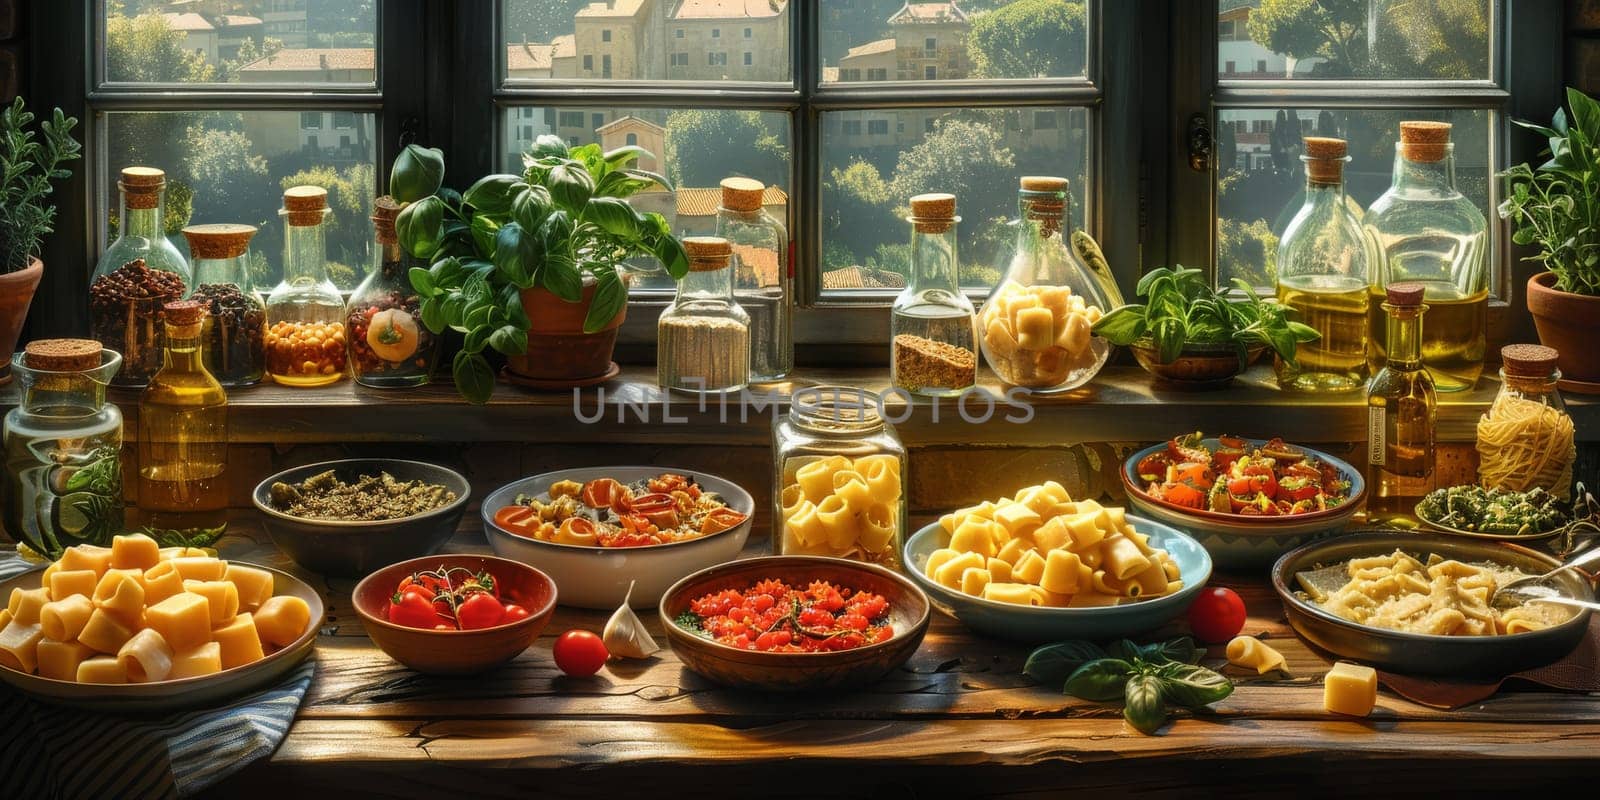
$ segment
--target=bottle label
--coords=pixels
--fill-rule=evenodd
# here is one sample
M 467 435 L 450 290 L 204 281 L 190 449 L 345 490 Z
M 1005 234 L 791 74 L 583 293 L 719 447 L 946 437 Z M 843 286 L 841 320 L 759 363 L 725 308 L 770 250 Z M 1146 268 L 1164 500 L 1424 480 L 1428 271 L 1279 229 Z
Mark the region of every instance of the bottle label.
M 1368 431 L 1368 460 L 1371 465 L 1384 465 L 1386 461 L 1386 418 L 1385 409 L 1380 406 L 1370 406 L 1369 410 Z

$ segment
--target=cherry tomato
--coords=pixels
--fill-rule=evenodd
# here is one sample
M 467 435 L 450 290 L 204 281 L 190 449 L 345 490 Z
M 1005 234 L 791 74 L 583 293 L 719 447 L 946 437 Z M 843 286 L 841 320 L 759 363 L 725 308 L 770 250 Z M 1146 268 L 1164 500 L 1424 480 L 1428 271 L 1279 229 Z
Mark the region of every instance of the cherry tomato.
M 408 590 L 414 590 L 431 600 L 436 594 L 435 590 L 426 582 L 418 580 L 418 576 L 413 575 L 402 580 L 397 589 L 397 593 L 402 593 Z
M 508 624 L 529 617 L 530 613 L 525 607 L 515 604 L 508 604 L 504 606 L 504 616 L 501 624 Z
M 1199 641 L 1207 643 L 1219 643 L 1229 641 L 1242 630 L 1247 616 L 1245 605 L 1237 593 L 1229 588 L 1207 588 L 1195 599 L 1188 612 L 1188 618 L 1192 632 Z
M 436 625 L 437 619 L 430 596 L 425 595 L 415 587 L 411 587 L 402 592 L 396 592 L 391 598 L 387 613 L 388 620 L 395 624 L 413 628 L 429 629 Z
M 553 655 L 557 666 L 567 675 L 578 677 L 584 677 L 592 675 L 599 671 L 610 656 L 601 638 L 593 632 L 580 629 L 574 629 L 563 633 L 557 640 L 553 648 Z
M 457 619 L 462 630 L 479 629 L 493 627 L 501 624 L 505 615 L 505 607 L 490 593 L 482 591 L 470 595 L 457 607 Z
M 494 522 L 497 526 L 517 535 L 525 537 L 534 537 L 543 523 L 538 512 L 528 506 L 512 505 L 501 508 L 495 513 Z

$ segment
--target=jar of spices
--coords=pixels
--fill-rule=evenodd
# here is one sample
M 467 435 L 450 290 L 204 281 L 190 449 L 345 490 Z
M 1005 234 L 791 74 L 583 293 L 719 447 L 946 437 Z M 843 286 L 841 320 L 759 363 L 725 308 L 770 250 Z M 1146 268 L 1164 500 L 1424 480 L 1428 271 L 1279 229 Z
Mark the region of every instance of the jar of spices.
M 308 387 L 327 385 L 343 379 L 347 360 L 344 320 L 344 300 L 328 277 L 326 262 L 325 221 L 329 213 L 326 189 L 314 186 L 296 186 L 285 190 L 280 216 L 285 222 L 284 279 L 271 291 L 266 303 L 268 326 L 265 338 L 268 372 L 276 382 L 291 386 Z
M 851 387 L 825 386 L 802 389 L 793 395 L 789 414 L 774 424 L 774 553 L 835 556 L 898 568 L 905 526 L 907 454 L 894 429 L 882 416 L 881 398 L 874 393 Z
M 746 387 L 750 379 L 750 317 L 734 298 L 731 264 L 732 248 L 728 240 L 718 237 L 688 237 L 682 242 L 690 260 L 690 271 L 679 284 L 675 301 L 661 313 L 658 325 L 658 382 L 661 387 L 695 393 L 717 393 L 736 392 Z
M 117 386 L 143 386 L 161 365 L 163 348 L 162 307 L 167 302 L 183 298 L 192 284 L 189 264 L 165 234 L 164 209 L 166 180 L 163 170 L 151 167 L 133 166 L 123 169 L 119 177 L 120 205 L 116 237 L 98 260 L 90 285 L 91 335 L 105 347 L 123 355 L 123 368 L 112 381 Z
M 384 196 L 374 200 L 375 256 L 372 270 L 354 292 L 346 309 L 345 334 L 354 379 L 362 385 L 383 388 L 418 386 L 428 382 L 439 357 L 441 340 L 421 324 L 421 298 L 410 284 L 409 271 L 413 268 L 428 269 L 428 264 L 400 247 L 395 224 L 402 207 L 392 197 Z
M 929 396 L 957 396 L 976 383 L 975 308 L 958 286 L 957 226 L 961 218 L 956 215 L 956 197 L 949 194 L 926 194 L 911 198 L 911 272 L 909 284 L 897 297 L 891 308 L 891 370 L 894 387 Z
M 1568 415 L 1557 386 L 1561 376 L 1557 364 L 1558 352 L 1552 348 L 1527 343 L 1502 347 L 1501 388 L 1487 412 L 1480 418 L 1476 430 L 1476 447 L 1479 457 L 1479 482 L 1486 488 L 1525 492 L 1539 487 L 1564 500 L 1570 497 L 1573 481 L 1573 465 L 1576 455 L 1573 419 Z
M 4 422 L 4 483 L 0 485 L 0 500 L 5 530 L 12 540 L 42 556 L 54 559 L 67 547 L 79 544 L 110 545 L 112 537 L 125 529 L 121 460 L 123 437 L 122 416 L 116 404 L 106 401 L 106 388 L 123 363 L 120 355 L 92 339 L 33 340 L 11 360 L 21 391 L 19 404 L 6 414 Z
M 192 298 L 206 303 L 208 312 L 201 338 L 205 369 L 225 387 L 247 386 L 260 382 L 265 370 L 265 306 L 252 289 L 249 244 L 258 228 L 242 224 L 207 224 L 183 228 L 193 258 L 196 284 Z

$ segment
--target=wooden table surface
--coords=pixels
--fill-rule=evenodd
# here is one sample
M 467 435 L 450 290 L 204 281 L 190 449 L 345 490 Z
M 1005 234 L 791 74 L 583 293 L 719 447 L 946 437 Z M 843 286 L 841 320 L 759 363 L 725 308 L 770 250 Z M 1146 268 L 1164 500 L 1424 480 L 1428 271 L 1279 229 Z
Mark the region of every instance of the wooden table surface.
M 597 791 L 623 791 L 629 796 L 1053 796 L 1065 789 L 1106 789 L 1178 796 L 1216 789 L 1244 795 L 1321 794 L 1344 785 L 1387 794 L 1403 791 L 1475 793 L 1571 783 L 1600 767 L 1600 696 L 1516 691 L 1455 712 L 1430 709 L 1385 692 L 1368 720 L 1338 718 L 1323 711 L 1321 677 L 1330 665 L 1293 635 L 1268 584 L 1254 576 L 1221 576 L 1213 582 L 1239 590 L 1252 614 L 1245 629 L 1285 654 L 1293 679 L 1269 680 L 1228 668 L 1239 688 L 1207 714 L 1181 713 L 1155 736 L 1142 736 L 1124 724 L 1118 708 L 1071 699 L 1020 674 L 1028 648 L 975 636 L 937 612 L 923 646 L 903 668 L 872 687 L 849 694 L 796 697 L 725 690 L 686 670 L 668 649 L 649 662 L 614 662 L 593 679 L 564 678 L 550 660 L 553 638 L 571 627 L 601 630 L 606 614 L 561 608 L 536 644 L 508 666 L 482 677 L 448 679 L 419 676 L 387 658 L 370 643 L 348 601 L 353 582 L 311 576 L 289 564 L 247 515 L 221 544 L 222 556 L 289 568 L 323 589 L 329 614 L 316 651 L 317 671 L 298 718 L 278 752 L 219 786 L 217 796 L 277 796 L 314 785 L 324 797 L 338 791 L 354 797 L 595 797 Z M 446 552 L 488 552 L 471 513 Z M 641 614 L 659 641 L 665 642 L 655 614 Z M 1221 647 L 1213 647 L 1206 665 L 1221 668 Z

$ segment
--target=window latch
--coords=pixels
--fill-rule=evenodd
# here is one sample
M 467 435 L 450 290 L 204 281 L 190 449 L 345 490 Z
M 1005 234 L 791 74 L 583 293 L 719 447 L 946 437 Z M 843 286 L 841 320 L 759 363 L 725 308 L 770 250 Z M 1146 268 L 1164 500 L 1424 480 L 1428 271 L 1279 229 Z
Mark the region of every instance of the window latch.
M 1190 169 L 1199 172 L 1210 172 L 1213 153 L 1213 139 L 1208 118 L 1202 114 L 1196 113 L 1189 118 L 1187 129 L 1187 137 Z

